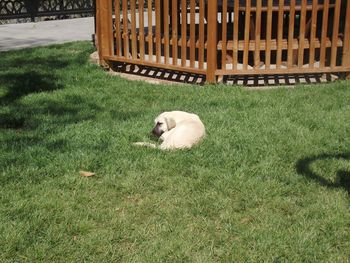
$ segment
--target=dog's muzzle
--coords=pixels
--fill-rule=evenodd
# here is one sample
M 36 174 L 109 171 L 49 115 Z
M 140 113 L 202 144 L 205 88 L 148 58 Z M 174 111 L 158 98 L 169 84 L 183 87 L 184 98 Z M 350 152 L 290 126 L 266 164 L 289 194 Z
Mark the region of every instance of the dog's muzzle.
M 159 137 L 165 132 L 161 129 L 160 129 L 159 125 L 156 125 L 152 131 L 152 134 L 158 137 Z

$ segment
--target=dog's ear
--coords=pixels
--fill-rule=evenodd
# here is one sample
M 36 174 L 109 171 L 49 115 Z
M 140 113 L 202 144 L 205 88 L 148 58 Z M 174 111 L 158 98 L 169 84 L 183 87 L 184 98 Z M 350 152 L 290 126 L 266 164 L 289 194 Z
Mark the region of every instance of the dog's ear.
M 173 129 L 176 125 L 176 123 L 174 119 L 172 118 L 167 117 L 169 118 L 165 118 L 166 123 L 168 130 L 169 130 Z

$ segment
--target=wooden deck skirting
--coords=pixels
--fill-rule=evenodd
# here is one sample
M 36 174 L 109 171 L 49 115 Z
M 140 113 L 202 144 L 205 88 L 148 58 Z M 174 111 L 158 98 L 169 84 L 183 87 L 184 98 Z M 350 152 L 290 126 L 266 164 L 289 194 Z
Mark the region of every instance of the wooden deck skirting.
M 344 0 L 153 0 L 96 0 L 96 35 L 98 52 L 103 63 L 108 66 L 113 62 L 133 64 L 204 75 L 209 83 L 216 83 L 218 75 L 258 75 L 323 73 L 340 72 L 350 74 L 350 0 Z

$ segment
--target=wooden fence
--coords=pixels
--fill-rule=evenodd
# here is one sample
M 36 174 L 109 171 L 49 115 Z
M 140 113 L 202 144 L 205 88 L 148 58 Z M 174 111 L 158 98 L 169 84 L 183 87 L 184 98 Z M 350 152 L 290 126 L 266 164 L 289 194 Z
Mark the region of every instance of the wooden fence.
M 350 1 L 342 0 L 188 0 L 96 0 L 96 30 L 100 58 L 106 63 L 114 62 L 127 63 L 206 75 L 207 82 L 216 82 L 217 76 L 224 75 L 279 74 L 350 72 Z

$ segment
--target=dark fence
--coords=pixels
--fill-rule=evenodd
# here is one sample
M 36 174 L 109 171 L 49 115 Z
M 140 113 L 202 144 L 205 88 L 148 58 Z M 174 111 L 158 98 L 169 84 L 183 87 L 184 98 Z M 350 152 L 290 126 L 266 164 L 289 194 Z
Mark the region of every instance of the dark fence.
M 94 14 L 94 10 L 95 2 L 94 0 L 0 0 L 0 20 L 5 20 L 25 18 L 29 18 L 34 22 L 36 17 L 56 16 L 83 15 L 85 16 Z

